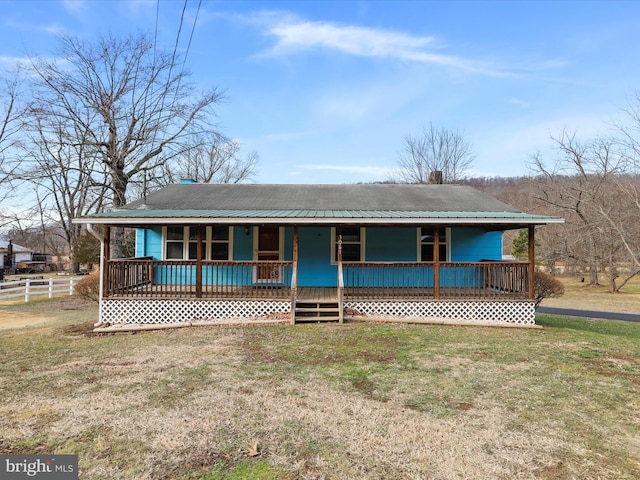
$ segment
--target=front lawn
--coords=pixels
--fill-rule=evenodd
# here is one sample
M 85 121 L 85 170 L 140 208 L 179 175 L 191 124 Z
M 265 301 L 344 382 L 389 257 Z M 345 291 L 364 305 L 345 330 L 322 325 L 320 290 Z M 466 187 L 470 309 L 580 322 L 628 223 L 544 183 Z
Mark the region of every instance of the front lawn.
M 56 313 L 46 325 L 0 330 L 0 433 L 0 453 L 78 453 L 82 478 L 95 479 L 462 479 L 640 479 L 640 324 L 538 315 L 543 330 L 411 325 L 307 325 L 272 327 L 210 327 L 103 336 L 86 334 L 94 320 L 72 311 L 75 321 Z M 62 300 L 54 300 L 48 308 L 54 313 Z

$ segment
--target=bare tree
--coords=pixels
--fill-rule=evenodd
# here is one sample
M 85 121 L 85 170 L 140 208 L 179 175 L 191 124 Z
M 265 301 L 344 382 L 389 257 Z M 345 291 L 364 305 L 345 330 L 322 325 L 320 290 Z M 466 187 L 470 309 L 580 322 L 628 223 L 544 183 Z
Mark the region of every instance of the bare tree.
M 16 71 L 5 78 L 0 79 L 0 200 L 3 200 L 9 192 L 9 185 L 13 177 L 14 171 L 18 163 L 15 156 L 15 151 L 20 141 L 20 132 L 22 112 L 18 104 L 20 93 L 21 81 L 20 72 Z
M 75 130 L 83 133 L 82 141 L 88 153 L 97 155 L 108 170 L 112 207 L 117 208 L 126 203 L 128 186 L 132 180 L 158 168 L 187 151 L 196 143 L 193 139 L 215 130 L 213 107 L 222 99 L 222 94 L 215 88 L 203 93 L 197 93 L 189 80 L 189 73 L 184 70 L 184 61 L 178 54 L 156 50 L 153 40 L 143 34 L 122 39 L 108 36 L 89 43 L 72 37 L 61 37 L 59 47 L 59 63 L 38 57 L 32 60 L 31 66 L 35 80 L 37 108 L 41 116 L 59 117 L 63 122 L 76 125 Z M 124 240 L 124 229 L 115 229 L 112 245 L 113 257 L 121 257 Z
M 640 172 L 640 94 L 636 93 L 629 101 L 627 105 L 623 110 L 623 118 L 615 123 L 614 126 L 618 134 L 619 142 L 625 153 L 629 170 L 636 173 Z
M 611 291 L 616 292 L 631 278 L 640 272 L 640 259 L 636 253 L 640 244 L 637 239 L 640 232 L 640 209 L 633 209 L 633 197 L 621 190 L 627 163 L 622 153 L 616 149 L 615 139 L 599 138 L 583 143 L 574 135 L 563 132 L 560 136 L 551 138 L 559 154 L 555 162 L 550 165 L 546 164 L 539 153 L 534 158 L 534 169 L 537 174 L 536 181 L 537 187 L 536 198 L 554 212 L 565 217 L 564 234 L 564 247 L 566 256 L 590 271 L 590 285 L 598 285 L 598 271 L 603 272 L 609 279 Z M 622 284 L 615 283 L 622 275 Z
M 93 122 L 87 117 L 83 122 L 67 123 L 63 118 L 53 117 L 35 108 L 30 111 L 30 120 L 25 126 L 29 139 L 21 168 L 20 177 L 34 186 L 34 190 L 38 195 L 37 208 L 40 216 L 46 219 L 46 223 L 54 223 L 60 226 L 59 231 L 66 244 L 72 271 L 79 271 L 75 253 L 78 248 L 83 231 L 83 226 L 72 222 L 75 218 L 102 210 L 108 185 L 108 175 L 105 165 L 101 163 L 96 150 L 91 147 L 91 132 L 85 128 Z M 84 111 L 84 115 L 96 115 L 92 112 Z
M 207 136 L 193 148 L 186 151 L 177 160 L 164 164 L 160 172 L 153 172 L 154 176 L 148 176 L 148 188 L 152 189 L 170 184 L 179 182 L 180 178 L 187 177 L 199 183 L 240 183 L 251 179 L 255 173 L 259 158 L 257 152 L 251 152 L 244 157 L 240 155 L 241 146 L 238 141 L 230 140 L 219 134 Z
M 442 171 L 443 183 L 455 183 L 465 177 L 472 165 L 475 158 L 470 144 L 458 130 L 450 130 L 442 127 L 437 129 L 431 122 L 428 128 L 424 128 L 421 136 L 405 136 L 403 146 L 398 158 L 398 167 L 394 175 L 397 180 L 408 183 L 429 183 L 430 175 L 432 171 Z

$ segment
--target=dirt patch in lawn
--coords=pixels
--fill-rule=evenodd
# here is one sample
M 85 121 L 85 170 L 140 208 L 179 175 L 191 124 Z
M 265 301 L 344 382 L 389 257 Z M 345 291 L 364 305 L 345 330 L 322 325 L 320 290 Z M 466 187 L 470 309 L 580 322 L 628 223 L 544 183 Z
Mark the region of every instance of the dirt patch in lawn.
M 95 323 L 97 319 L 97 303 L 73 296 L 55 297 L 50 300 L 46 298 L 37 298 L 27 303 L 22 300 L 4 301 L 0 303 L 0 331 L 30 327 L 56 326 L 90 322 Z
M 31 326 L 40 326 L 51 321 L 51 317 L 43 316 L 38 316 L 27 313 L 8 310 L 2 310 L 0 313 L 0 331 Z

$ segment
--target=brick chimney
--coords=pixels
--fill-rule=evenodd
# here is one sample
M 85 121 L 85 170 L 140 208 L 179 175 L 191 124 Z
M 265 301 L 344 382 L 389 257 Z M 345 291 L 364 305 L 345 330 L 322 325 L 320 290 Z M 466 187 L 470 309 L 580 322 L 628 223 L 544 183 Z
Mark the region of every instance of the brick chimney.
M 429 177 L 429 184 L 443 184 L 443 172 L 440 170 L 434 170 L 436 171 L 431 171 Z

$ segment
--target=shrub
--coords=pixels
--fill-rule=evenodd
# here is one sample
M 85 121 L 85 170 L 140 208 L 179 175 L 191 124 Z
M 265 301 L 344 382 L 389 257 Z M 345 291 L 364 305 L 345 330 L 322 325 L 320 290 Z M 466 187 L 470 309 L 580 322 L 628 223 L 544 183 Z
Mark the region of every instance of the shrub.
M 535 308 L 537 308 L 544 298 L 551 298 L 558 297 L 564 294 L 564 285 L 557 279 L 551 275 L 543 272 L 535 272 L 534 289 L 535 287 Z
M 100 271 L 96 271 L 80 280 L 75 286 L 74 290 L 74 294 L 80 297 L 94 301 L 99 301 L 100 275 Z

